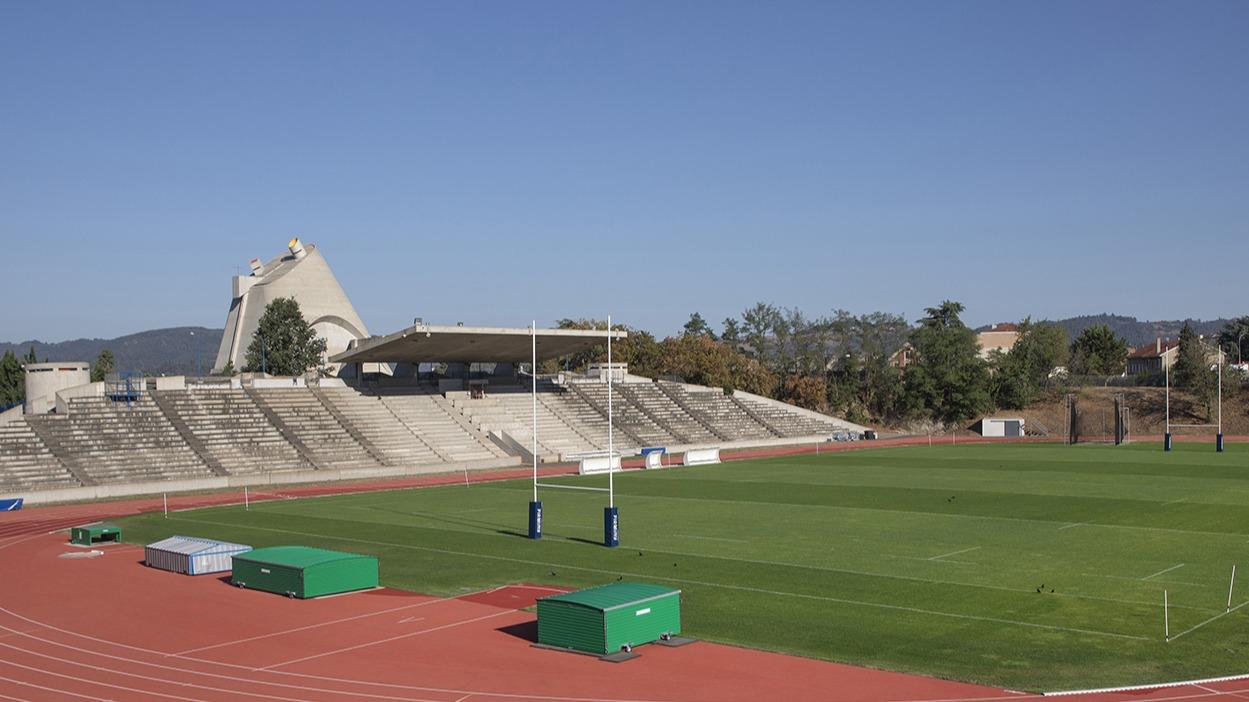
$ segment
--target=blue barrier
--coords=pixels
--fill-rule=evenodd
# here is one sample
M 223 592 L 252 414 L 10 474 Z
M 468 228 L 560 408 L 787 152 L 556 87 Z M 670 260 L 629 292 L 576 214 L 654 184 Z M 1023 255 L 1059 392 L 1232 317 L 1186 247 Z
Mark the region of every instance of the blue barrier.
M 0 499 L 0 512 L 9 511 L 17 511 L 22 509 L 24 498 L 16 498 L 14 499 Z

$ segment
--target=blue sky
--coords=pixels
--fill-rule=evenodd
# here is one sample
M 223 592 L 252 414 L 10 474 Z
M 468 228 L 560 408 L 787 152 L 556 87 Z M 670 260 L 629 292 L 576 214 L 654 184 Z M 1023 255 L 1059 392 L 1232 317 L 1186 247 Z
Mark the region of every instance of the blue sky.
M 969 323 L 1114 312 L 1152 319 L 1244 315 L 1249 234 L 1249 2 L 726 2 L 0 3 L 0 227 L 7 301 L 0 309 L 0 340 L 106 337 L 160 326 L 223 324 L 231 278 L 250 258 L 275 256 L 293 233 L 321 246 L 372 333 L 394 331 L 420 315 L 430 321 L 502 325 L 606 314 L 663 335 L 675 331 L 694 309 L 715 322 L 761 300 L 820 314 L 836 309 L 901 312 L 911 319 L 946 297 L 963 301 Z

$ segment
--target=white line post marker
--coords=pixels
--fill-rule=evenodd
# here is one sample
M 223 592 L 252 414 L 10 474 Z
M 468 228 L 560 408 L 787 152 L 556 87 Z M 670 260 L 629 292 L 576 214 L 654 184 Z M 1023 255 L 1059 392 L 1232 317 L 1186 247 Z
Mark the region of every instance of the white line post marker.
M 164 518 L 168 519 L 168 510 L 167 493 L 162 493 L 163 503 L 163 508 Z
M 244 488 L 244 495 L 245 511 L 250 511 L 249 496 L 248 488 L 246 485 Z
M 1167 590 L 1164 589 L 1164 641 L 1169 642 L 1169 606 Z
M 1236 565 L 1232 565 L 1231 578 L 1229 585 L 1229 591 L 1228 595 L 1226 612 L 1230 613 L 1233 593 L 1236 570 Z

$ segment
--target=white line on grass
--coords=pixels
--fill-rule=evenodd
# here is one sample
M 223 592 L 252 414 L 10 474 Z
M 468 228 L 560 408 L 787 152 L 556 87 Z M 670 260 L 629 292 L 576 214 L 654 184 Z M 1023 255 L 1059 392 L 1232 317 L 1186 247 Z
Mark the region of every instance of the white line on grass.
M 999 618 L 946 612 L 899 605 L 863 601 L 713 582 L 666 576 L 662 576 L 663 580 L 717 588 L 867 607 L 967 620 L 989 622 L 1041 629 L 1093 635 L 1121 639 L 1150 641 L 1149 637 L 1112 632 L 1044 624 Z M 657 577 L 651 573 L 636 573 L 496 555 L 467 552 L 410 544 L 387 542 L 269 527 L 252 526 L 248 527 L 257 530 L 319 538 L 350 543 L 385 546 L 500 561 L 559 568 L 613 575 L 627 575 L 640 578 Z M 229 527 L 236 526 L 226 523 L 180 518 L 172 518 L 181 521 Z
M 1074 523 L 1068 524 L 1058 528 L 1059 531 L 1087 525 L 1085 522 L 1081 522 L 1079 523 Z
M 673 536 L 680 538 L 718 541 L 734 543 L 750 543 L 746 540 L 718 537 L 714 537 L 695 535 L 673 534 Z
M 1160 575 L 1176 570 L 1185 566 L 1185 563 L 1181 563 L 1176 565 L 1162 570 L 1139 579 L 1143 580 L 1142 581 L 1151 579 Z
M 940 555 L 930 557 L 928 560 L 935 561 L 951 556 L 967 553 L 973 551 L 978 550 L 983 547 L 976 546 Z
M 1238 610 L 1246 605 L 1249 601 L 1247 601 L 1222 613 L 1216 615 L 1170 638 L 1173 641 L 1185 635 L 1203 627 L 1213 622 Z

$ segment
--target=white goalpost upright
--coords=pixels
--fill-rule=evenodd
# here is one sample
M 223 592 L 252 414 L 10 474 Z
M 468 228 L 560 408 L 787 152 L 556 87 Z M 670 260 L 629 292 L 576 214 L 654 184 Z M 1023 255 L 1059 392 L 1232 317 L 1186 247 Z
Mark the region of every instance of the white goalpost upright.
M 607 318 L 607 351 L 608 391 L 607 416 L 608 428 L 606 461 L 609 484 L 607 488 L 540 482 L 538 468 L 537 364 L 536 345 L 536 320 L 531 324 L 532 366 L 531 378 L 532 416 L 532 497 L 529 510 L 529 538 L 540 539 L 542 534 L 543 505 L 539 498 L 539 488 L 574 490 L 608 493 L 608 506 L 604 508 L 604 546 L 615 547 L 619 545 L 619 514 L 614 502 L 614 473 L 620 469 L 619 459 L 614 449 L 614 426 L 613 393 L 614 369 L 612 363 L 612 332 L 610 314 Z M 598 451 L 579 455 L 584 459 L 594 460 L 600 456 Z M 583 473 L 587 461 L 583 460 Z
M 1170 417 L 1170 366 L 1165 366 L 1165 416 L 1164 451 L 1171 451 L 1173 447 L 1173 428 L 1216 428 L 1216 452 L 1224 452 L 1224 438 L 1221 418 L 1222 398 L 1222 380 L 1223 350 L 1219 349 L 1217 355 L 1216 423 L 1206 423 L 1182 424 L 1172 423 Z

